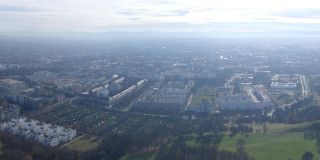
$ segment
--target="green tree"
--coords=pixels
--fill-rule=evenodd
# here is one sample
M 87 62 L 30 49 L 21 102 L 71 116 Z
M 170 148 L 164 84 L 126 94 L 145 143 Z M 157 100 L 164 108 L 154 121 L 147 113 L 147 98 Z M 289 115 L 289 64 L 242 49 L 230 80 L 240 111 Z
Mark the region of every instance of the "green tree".
M 307 151 L 302 155 L 301 160 L 313 160 L 314 158 L 314 154 L 308 151 Z
M 237 141 L 236 146 L 238 150 L 244 150 L 245 146 L 245 140 L 242 138 L 241 138 Z

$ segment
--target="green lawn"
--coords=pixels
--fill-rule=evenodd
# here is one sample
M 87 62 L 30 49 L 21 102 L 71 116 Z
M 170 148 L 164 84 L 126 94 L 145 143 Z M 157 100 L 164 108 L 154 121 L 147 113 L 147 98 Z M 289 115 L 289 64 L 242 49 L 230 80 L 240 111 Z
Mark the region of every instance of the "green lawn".
M 315 160 L 320 160 L 320 156 L 317 152 L 316 141 L 304 140 L 303 133 L 301 132 L 290 132 L 290 129 L 297 128 L 302 128 L 307 126 L 312 123 L 302 123 L 300 124 L 289 125 L 287 124 L 271 124 L 267 125 L 269 128 L 269 132 L 266 134 L 249 134 L 249 137 L 245 138 L 244 136 L 240 135 L 233 137 L 225 136 L 220 145 L 220 149 L 232 151 L 236 151 L 236 143 L 239 138 L 243 138 L 246 143 L 246 151 L 257 160 L 285 160 L 290 159 L 295 160 L 299 160 L 301 156 L 305 151 L 309 151 L 315 154 Z M 262 126 L 254 125 L 253 128 L 259 128 Z
M 214 93 L 215 94 L 214 88 L 213 90 L 213 87 L 209 86 L 205 86 L 200 88 L 199 88 L 196 93 L 193 97 L 192 102 L 191 100 L 191 104 L 192 106 L 200 104 L 202 100 L 206 100 L 212 102 L 213 98 Z
M 210 101 L 211 101 L 212 98 L 209 96 L 205 96 L 197 95 L 193 97 L 192 100 L 191 105 L 196 105 L 200 104 L 203 100 Z
M 71 150 L 79 151 L 82 152 L 92 150 L 96 148 L 102 140 L 101 138 L 95 136 L 83 135 L 76 138 L 70 142 L 62 146 L 61 147 L 61 148 L 65 147 Z
M 157 153 L 152 152 L 148 152 L 144 153 L 138 152 L 139 153 L 135 153 L 127 155 L 121 158 L 120 160 L 154 160 L 156 158 L 157 154 Z
M 195 139 L 191 139 L 187 141 L 186 140 L 186 144 L 191 147 L 198 147 L 200 144 L 197 143 Z
M 290 130 L 298 128 L 304 128 L 316 123 L 320 123 L 320 121 L 318 120 L 316 121 L 303 123 L 291 124 L 273 123 L 272 124 L 268 123 L 266 125 L 268 128 L 268 134 L 284 134 L 288 132 L 292 132 Z M 258 124 L 251 124 L 253 125 L 248 125 L 252 127 L 254 131 L 257 129 L 262 129 L 262 125 Z

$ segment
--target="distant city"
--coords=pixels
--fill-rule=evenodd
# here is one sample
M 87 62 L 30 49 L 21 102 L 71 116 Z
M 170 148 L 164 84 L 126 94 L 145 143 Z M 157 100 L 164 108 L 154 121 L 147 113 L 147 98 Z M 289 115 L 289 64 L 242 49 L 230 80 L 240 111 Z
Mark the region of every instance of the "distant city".
M 1 140 L 13 136 L 20 141 L 47 148 L 39 152 L 58 152 L 62 155 L 68 155 L 74 159 L 105 159 L 131 159 L 138 154 L 145 159 L 182 159 L 180 158 L 167 158 L 174 153 L 181 153 L 183 159 L 207 159 L 200 156 L 216 157 L 210 154 L 229 155 L 235 159 L 241 157 L 258 159 L 260 152 L 250 150 L 250 139 L 246 151 L 241 152 L 245 147 L 238 140 L 234 150 L 227 147 L 226 137 L 232 143 L 236 143 L 232 137 L 261 136 L 285 135 L 290 130 L 279 132 L 274 125 L 282 124 L 293 128 L 293 124 L 312 122 L 320 120 L 320 62 L 320 45 L 307 37 L 303 40 L 287 38 L 253 37 L 249 40 L 242 37 L 215 38 L 203 37 L 177 37 L 153 39 L 141 38 L 137 40 L 132 39 L 67 41 L 51 40 L 52 41 L 28 40 L 11 41 L 2 39 L 0 45 L 0 96 Z M 312 143 L 311 150 L 298 149 L 297 154 L 285 158 L 300 157 L 306 150 L 318 156 L 316 144 L 317 142 Z M 306 137 L 313 132 L 317 133 L 317 129 L 300 131 L 296 128 L 295 133 Z M 24 150 L 25 157 L 30 152 L 3 140 L 3 146 Z M 195 152 L 194 157 L 185 158 L 186 152 Z M 180 151 L 182 143 L 188 149 Z M 203 153 L 199 151 L 202 147 L 207 148 Z M 312 140 L 319 140 L 314 136 Z

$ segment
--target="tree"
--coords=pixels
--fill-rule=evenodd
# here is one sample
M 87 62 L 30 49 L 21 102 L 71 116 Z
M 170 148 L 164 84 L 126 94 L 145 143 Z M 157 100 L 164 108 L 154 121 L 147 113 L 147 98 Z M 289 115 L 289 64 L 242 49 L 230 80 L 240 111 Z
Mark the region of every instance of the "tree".
M 233 94 L 237 94 L 241 93 L 241 87 L 237 85 L 238 86 L 235 86 L 233 90 Z
M 301 160 L 313 160 L 314 156 L 314 154 L 308 151 L 307 151 L 302 155 Z
M 242 138 L 241 138 L 237 141 L 236 145 L 238 146 L 236 146 L 238 150 L 243 150 L 245 147 L 245 140 Z

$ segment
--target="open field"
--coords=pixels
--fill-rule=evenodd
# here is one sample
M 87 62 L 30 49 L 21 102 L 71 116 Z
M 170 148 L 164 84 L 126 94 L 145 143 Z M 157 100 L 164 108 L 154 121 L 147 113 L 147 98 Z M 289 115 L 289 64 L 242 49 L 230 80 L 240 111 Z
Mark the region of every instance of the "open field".
M 215 92 L 213 87 L 208 86 L 204 86 L 204 87 L 199 88 L 196 93 L 193 97 L 191 102 L 191 106 L 195 106 L 199 105 L 202 101 L 208 101 L 212 103 L 213 103 L 214 99 Z
M 316 140 L 305 140 L 302 132 L 292 132 L 291 129 L 303 128 L 314 123 L 319 123 L 319 121 L 310 123 L 291 124 L 267 124 L 269 131 L 265 134 L 251 134 L 246 138 L 242 135 L 238 135 L 234 137 L 225 136 L 220 146 L 220 150 L 221 149 L 232 151 L 236 151 L 236 142 L 241 138 L 245 139 L 246 144 L 246 148 L 247 152 L 257 160 L 284 160 L 291 159 L 293 160 L 300 159 L 301 155 L 306 151 L 309 151 L 315 154 L 315 158 L 316 160 L 320 159 L 320 155 L 317 153 Z M 263 127 L 260 125 L 252 125 L 253 129 L 259 129 Z
M 139 153 L 135 153 L 127 155 L 121 158 L 120 160 L 154 160 L 156 158 L 157 154 L 157 153 L 152 152 L 148 152 L 144 153 L 138 152 Z
M 320 120 L 316 121 L 303 123 L 291 124 L 273 123 L 266 123 L 266 127 L 268 128 L 268 134 L 286 134 L 288 132 L 292 132 L 293 129 L 302 128 L 308 127 L 309 126 L 315 123 L 320 123 Z M 254 131 L 258 129 L 262 129 L 262 125 L 260 124 L 253 124 L 249 125 L 253 128 L 253 132 Z
M 320 155 L 317 153 L 317 149 L 315 140 L 311 141 L 303 139 L 303 133 L 290 133 L 285 135 L 277 135 L 279 136 L 274 135 L 260 134 L 262 135 L 255 134 L 249 135 L 248 139 L 243 137 L 245 136 L 238 135 L 234 137 L 230 138 L 231 137 L 225 137 L 222 142 L 220 149 L 232 151 L 236 151 L 236 143 L 238 139 L 242 137 L 246 142 L 246 148 L 247 152 L 257 160 L 288 160 L 286 159 L 298 160 L 305 151 L 310 151 L 316 155 L 315 159 L 319 159 Z
M 196 142 L 195 137 L 194 138 L 186 141 L 186 144 L 191 147 L 195 147 L 195 148 L 200 146 L 200 144 Z
M 192 100 L 192 105 L 196 105 L 200 103 L 203 100 L 213 101 L 212 100 L 215 93 L 214 89 L 213 88 L 209 86 L 204 86 L 206 87 L 202 87 L 198 89 Z
M 213 99 L 209 96 L 205 96 L 197 95 L 193 97 L 192 100 L 191 105 L 198 105 L 199 104 L 204 100 L 211 102 L 211 99 Z
M 65 147 L 71 150 L 73 150 L 83 152 L 91 150 L 96 148 L 102 140 L 101 138 L 95 136 L 83 135 L 76 138 L 70 142 L 60 147 Z

